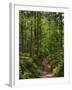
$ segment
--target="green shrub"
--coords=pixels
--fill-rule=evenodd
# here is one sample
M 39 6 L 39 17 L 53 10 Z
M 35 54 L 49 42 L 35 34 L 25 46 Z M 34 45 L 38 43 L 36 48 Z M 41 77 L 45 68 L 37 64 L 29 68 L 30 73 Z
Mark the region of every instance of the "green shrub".
M 24 71 L 24 73 L 23 75 L 21 71 L 19 77 L 20 75 L 20 79 L 27 79 L 31 77 L 32 77 L 32 73 L 29 71 Z
M 55 76 L 64 76 L 64 72 L 63 74 L 64 70 L 64 65 L 63 60 L 59 62 L 58 66 L 53 69 L 53 72 Z
M 23 53 L 20 52 L 20 56 L 25 56 L 29 57 L 30 55 L 30 53 L 25 53 L 27 52 Z
M 41 72 L 41 70 L 39 66 L 38 67 L 37 62 L 36 64 L 32 57 L 28 56 L 26 55 L 28 54 L 22 54 L 20 57 L 20 61 L 22 61 L 22 63 L 20 65 L 20 79 L 31 78 L 33 78 L 38 77 Z
M 59 76 L 60 72 L 60 67 L 55 67 L 53 70 L 53 72 L 55 76 Z

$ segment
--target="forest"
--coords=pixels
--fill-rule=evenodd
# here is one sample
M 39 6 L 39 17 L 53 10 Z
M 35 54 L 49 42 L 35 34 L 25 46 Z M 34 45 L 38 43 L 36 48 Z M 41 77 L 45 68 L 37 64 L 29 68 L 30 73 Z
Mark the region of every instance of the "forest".
M 37 11 L 26 11 L 20 10 L 19 13 L 19 79 L 23 79 L 38 78 L 47 78 L 60 77 L 64 77 L 64 13 L 60 12 L 53 12 Z

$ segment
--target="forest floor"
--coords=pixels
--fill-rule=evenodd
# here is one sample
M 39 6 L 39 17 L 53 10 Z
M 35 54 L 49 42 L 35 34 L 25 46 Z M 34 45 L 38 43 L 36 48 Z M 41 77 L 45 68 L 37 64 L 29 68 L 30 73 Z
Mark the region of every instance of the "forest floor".
M 40 78 L 49 78 L 54 77 L 54 75 L 52 71 L 51 70 L 51 65 L 46 62 L 45 63 L 45 59 L 42 63 L 43 67 L 43 72 L 41 74 Z

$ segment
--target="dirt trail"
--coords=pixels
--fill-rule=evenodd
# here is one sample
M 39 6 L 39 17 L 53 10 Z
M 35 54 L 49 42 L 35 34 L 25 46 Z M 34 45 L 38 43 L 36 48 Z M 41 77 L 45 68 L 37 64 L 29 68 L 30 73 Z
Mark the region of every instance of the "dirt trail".
M 48 64 L 47 60 L 43 60 L 42 64 L 43 66 L 43 71 L 40 77 L 41 78 L 49 78 L 54 77 L 54 75 L 51 70 L 51 65 Z

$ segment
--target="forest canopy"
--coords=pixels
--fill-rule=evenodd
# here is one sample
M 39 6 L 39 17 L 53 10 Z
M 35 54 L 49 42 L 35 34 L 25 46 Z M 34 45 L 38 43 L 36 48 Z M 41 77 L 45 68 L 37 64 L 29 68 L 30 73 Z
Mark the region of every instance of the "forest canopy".
M 36 11 L 26 11 L 20 10 L 19 13 L 19 78 L 21 79 L 38 78 L 44 78 L 48 77 L 46 78 L 53 77 L 63 77 L 64 75 L 64 13 L 58 12 L 52 12 Z

